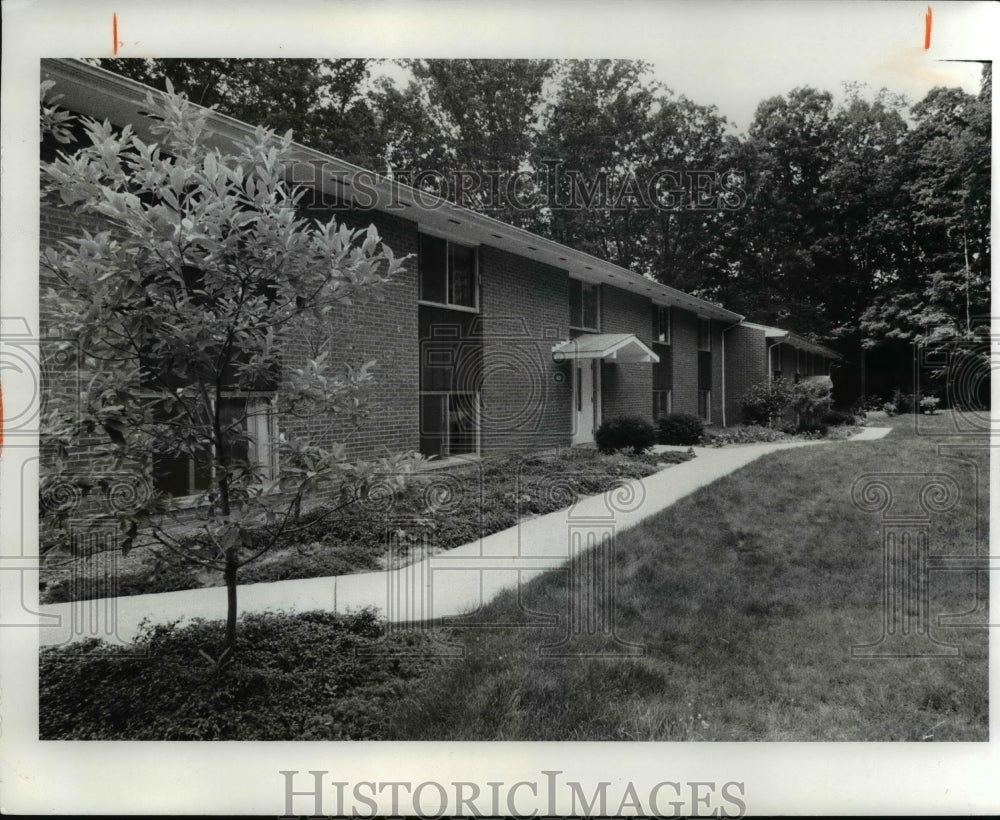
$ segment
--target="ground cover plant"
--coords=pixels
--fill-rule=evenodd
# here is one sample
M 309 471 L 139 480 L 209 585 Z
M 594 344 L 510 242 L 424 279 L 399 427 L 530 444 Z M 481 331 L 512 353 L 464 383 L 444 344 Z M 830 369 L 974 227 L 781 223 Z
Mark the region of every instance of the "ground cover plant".
M 243 616 L 240 622 L 236 658 L 227 669 L 218 669 L 201 652 L 221 635 L 221 624 L 198 621 L 179 629 L 176 625 L 150 626 L 130 647 L 111 647 L 92 638 L 68 651 L 46 649 L 40 654 L 40 739 L 271 740 L 289 739 L 316 740 L 368 739 L 386 732 L 382 722 L 390 704 L 399 699 L 430 664 L 429 656 L 418 651 L 425 641 L 415 632 L 385 638 L 380 622 L 371 611 L 346 616 L 315 612 L 292 616 L 269 614 Z
M 439 551 L 454 548 L 515 525 L 520 517 L 539 515 L 560 509 L 572 502 L 567 493 L 583 496 L 603 492 L 623 481 L 647 476 L 666 466 L 688 460 L 691 454 L 672 452 L 657 454 L 616 453 L 604 454 L 585 449 L 567 449 L 532 455 L 498 456 L 411 476 L 406 487 L 393 487 L 390 499 L 376 499 L 344 506 L 330 516 L 330 505 L 318 505 L 304 513 L 295 533 L 241 572 L 241 582 L 248 583 L 329 576 L 384 569 L 389 519 L 406 518 L 408 528 L 391 530 L 396 542 L 406 548 L 403 560 L 418 558 L 427 550 Z M 220 585 L 221 575 L 173 558 L 171 554 L 134 549 L 120 564 L 116 583 L 118 595 L 142 594 Z M 75 583 L 74 575 L 99 570 L 95 561 L 92 568 L 78 563 L 55 563 L 42 573 L 41 602 L 54 603 L 69 600 L 102 586 Z

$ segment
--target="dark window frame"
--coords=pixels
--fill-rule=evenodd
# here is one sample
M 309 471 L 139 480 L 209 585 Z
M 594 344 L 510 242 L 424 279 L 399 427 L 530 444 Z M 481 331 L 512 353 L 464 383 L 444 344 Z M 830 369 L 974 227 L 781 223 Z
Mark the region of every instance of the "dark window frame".
M 600 332 L 601 308 L 601 299 L 600 286 L 595 283 L 590 283 L 571 277 L 569 289 L 569 329 Z M 594 321 L 591 326 L 586 323 L 586 308 L 588 301 L 584 297 L 584 291 L 593 294 L 592 308 Z M 574 323 L 574 319 L 578 316 L 580 323 Z
M 223 391 L 220 400 L 245 399 L 249 405 L 252 401 L 263 410 L 246 408 L 242 422 L 246 427 L 246 463 L 264 468 L 264 478 L 273 478 L 278 472 L 278 446 L 279 435 L 277 427 L 278 417 L 277 406 L 278 396 L 275 391 Z M 209 486 L 213 478 L 216 455 L 212 449 L 215 445 L 206 445 L 208 452 L 206 457 L 207 473 L 203 467 L 199 473 L 199 461 L 194 458 L 173 458 L 151 452 L 149 456 L 149 476 L 154 486 L 176 501 L 194 500 Z M 187 482 L 186 492 L 176 493 L 163 489 L 164 474 L 157 475 L 157 463 L 173 462 L 186 464 Z M 143 396 L 151 414 L 157 401 L 167 397 L 163 394 L 144 392 Z M 263 430 L 264 442 L 257 441 L 253 436 Z M 254 417 L 260 417 L 259 421 L 254 421 Z
M 712 352 L 712 320 L 709 318 L 698 317 L 697 349 L 701 351 Z
M 479 246 L 461 243 L 425 232 L 420 232 L 418 240 L 418 303 L 478 313 L 480 309 L 480 259 Z M 444 274 L 442 286 L 443 300 L 434 298 L 425 298 L 425 276 L 428 272 L 424 242 L 443 242 Z M 454 277 L 456 249 L 471 252 L 472 260 L 471 304 L 454 301 L 456 281 Z

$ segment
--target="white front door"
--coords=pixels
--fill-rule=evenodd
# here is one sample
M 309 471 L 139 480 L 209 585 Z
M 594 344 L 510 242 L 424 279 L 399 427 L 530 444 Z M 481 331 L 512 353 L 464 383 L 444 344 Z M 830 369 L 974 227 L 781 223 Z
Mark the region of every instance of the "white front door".
M 599 390 L 596 375 L 596 367 L 598 363 L 594 360 L 578 360 L 574 366 L 574 423 L 572 441 L 574 445 L 594 442 L 594 432 L 599 422 Z

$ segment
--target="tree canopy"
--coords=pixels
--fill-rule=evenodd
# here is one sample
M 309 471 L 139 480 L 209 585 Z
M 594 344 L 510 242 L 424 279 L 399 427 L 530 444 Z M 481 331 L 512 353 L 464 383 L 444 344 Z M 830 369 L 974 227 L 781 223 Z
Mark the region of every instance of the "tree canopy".
M 102 64 L 156 85 L 170 78 L 196 99 L 244 120 L 294 128 L 301 141 L 385 173 L 392 171 L 461 203 L 730 307 L 751 319 L 779 325 L 857 356 L 862 347 L 969 335 L 989 305 L 991 72 L 987 64 L 976 96 L 955 88 L 935 88 L 915 105 L 889 92 L 851 85 L 839 103 L 828 90 L 804 87 L 761 101 L 746 134 L 736 135 L 718 110 L 675 94 L 653 78 L 650 64 L 624 60 L 400 60 L 391 76 L 377 60 L 170 60 L 146 61 L 104 60 Z M 461 175 L 518 183 L 494 198 L 488 186 L 440 185 Z

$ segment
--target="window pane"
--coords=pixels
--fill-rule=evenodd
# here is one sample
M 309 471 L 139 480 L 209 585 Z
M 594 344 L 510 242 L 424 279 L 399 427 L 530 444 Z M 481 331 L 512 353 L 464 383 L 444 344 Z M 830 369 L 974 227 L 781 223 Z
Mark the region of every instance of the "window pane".
M 419 238 L 419 255 L 420 299 L 427 301 L 447 303 L 447 244 L 445 240 L 421 234 Z
M 582 299 L 583 327 L 595 329 L 598 327 L 597 318 L 597 286 L 589 284 L 582 284 Z
M 707 319 L 699 319 L 698 336 L 698 347 L 702 350 L 711 350 L 711 320 Z
M 666 344 L 670 344 L 670 327 L 669 323 L 670 317 L 669 308 L 663 307 L 657 307 L 657 322 L 656 337 L 657 341 Z
M 220 402 L 220 421 L 225 444 L 224 449 L 224 455 L 233 461 L 245 464 L 249 462 L 249 452 L 246 415 L 247 411 L 247 397 L 223 397 Z
M 711 399 L 711 392 L 706 390 L 700 390 L 698 394 L 698 413 L 700 417 L 707 421 L 710 421 Z
M 459 245 L 449 244 L 451 277 L 450 282 L 451 290 L 449 303 L 469 307 L 475 307 L 476 300 L 475 291 L 476 249 Z
M 188 459 L 167 458 L 154 456 L 152 460 L 153 483 L 156 490 L 172 497 L 182 497 L 192 494 L 191 463 Z
M 570 316 L 570 325 L 574 327 L 581 327 L 583 322 L 581 290 L 582 284 L 579 280 L 569 279 L 569 286 Z
M 475 453 L 477 448 L 477 435 L 478 403 L 476 394 L 451 394 L 449 398 L 449 454 L 454 455 L 458 454 Z
M 420 400 L 420 453 L 426 456 L 443 456 L 447 454 L 445 448 L 447 438 L 446 434 L 447 414 L 447 396 L 438 394 L 423 394 Z
M 157 490 L 172 497 L 183 497 L 208 488 L 211 482 L 212 470 L 211 448 L 206 444 L 198 446 L 182 446 L 175 432 L 175 425 L 188 426 L 184 409 L 174 399 L 162 398 L 148 400 L 149 417 L 157 426 L 152 445 L 151 463 L 152 483 Z M 207 433 L 209 418 L 205 414 L 202 429 Z M 191 409 L 200 414 L 203 409 L 196 403 Z

